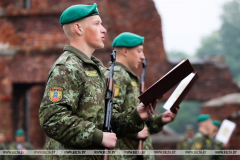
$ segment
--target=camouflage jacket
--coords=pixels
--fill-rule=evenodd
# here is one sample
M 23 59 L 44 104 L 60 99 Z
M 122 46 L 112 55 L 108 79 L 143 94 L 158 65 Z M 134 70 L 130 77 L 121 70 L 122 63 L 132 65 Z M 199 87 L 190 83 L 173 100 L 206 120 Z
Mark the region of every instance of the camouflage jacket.
M 103 136 L 102 127 L 104 122 L 105 106 L 105 96 L 107 85 L 106 87 L 107 82 L 104 73 L 107 70 L 98 59 L 92 56 L 90 60 L 84 53 L 72 46 L 66 45 L 64 48 L 64 53 L 57 59 L 49 73 L 45 91 L 39 112 L 39 119 L 41 127 L 42 127 L 47 135 L 51 138 L 45 147 L 52 150 L 57 149 L 61 150 L 68 149 L 66 150 L 77 149 L 104 149 L 100 146 Z M 119 136 L 123 136 L 128 133 L 135 133 L 143 129 L 144 124 L 138 113 L 136 110 L 127 110 L 126 112 L 119 114 L 116 111 L 113 116 L 111 125 L 115 132 Z M 79 156 L 55 155 L 53 156 L 49 156 L 48 159 L 84 159 L 88 160 L 91 156 Z M 102 159 L 102 156 L 98 156 L 98 159 Z
M 222 142 L 219 141 L 214 138 L 216 137 L 212 137 L 212 146 L 213 150 L 224 150 L 225 149 Z M 213 155 L 211 158 L 211 160 L 225 160 L 226 159 L 225 155 Z
M 180 138 L 180 142 L 178 142 L 177 146 L 177 150 L 191 150 L 192 144 L 192 139 L 188 139 L 187 137 L 182 137 Z M 190 160 L 191 157 L 188 155 L 178 155 L 178 159 L 181 160 Z
M 211 138 L 207 135 L 202 134 L 204 133 L 199 132 L 195 134 L 193 138 L 193 143 L 191 149 L 194 150 L 212 150 L 212 142 Z M 211 155 L 191 155 L 191 160 L 209 160 L 211 159 Z
M 114 71 L 114 84 L 115 88 L 114 101 L 114 109 L 119 112 L 124 112 L 124 111 L 129 109 L 130 108 L 135 108 L 139 105 L 140 101 L 139 101 L 138 97 L 140 93 L 140 85 L 139 78 L 131 71 L 123 65 L 120 63 L 116 62 L 115 64 Z M 152 118 L 148 119 L 145 124 L 147 125 L 149 131 L 149 135 L 148 137 L 144 142 L 144 150 L 153 150 L 150 134 L 156 133 L 162 130 L 163 125 L 162 120 L 161 121 L 162 117 L 163 116 L 155 114 Z M 116 149 L 126 150 L 133 149 L 137 149 L 139 140 L 137 138 L 136 140 L 137 133 L 135 134 L 129 134 L 125 137 L 121 139 L 118 139 L 117 142 Z M 130 156 L 122 155 L 121 159 L 137 159 L 137 157 L 135 156 Z M 143 158 L 146 159 L 154 159 L 154 155 L 147 155 Z
M 0 150 L 7 150 L 7 148 L 5 144 L 4 143 L 0 143 Z M 0 160 L 8 160 L 9 159 L 8 156 L 4 155 L 0 155 Z
M 37 156 L 33 155 L 9 155 L 8 158 L 10 160 L 36 160 L 37 158 Z M 32 150 L 34 149 L 33 147 L 30 143 L 26 142 L 25 141 L 22 145 L 22 148 L 24 148 L 28 150 Z M 10 149 L 8 150 L 18 150 L 17 148 L 17 144 L 18 143 L 14 142 L 10 144 L 9 144 L 8 148 Z

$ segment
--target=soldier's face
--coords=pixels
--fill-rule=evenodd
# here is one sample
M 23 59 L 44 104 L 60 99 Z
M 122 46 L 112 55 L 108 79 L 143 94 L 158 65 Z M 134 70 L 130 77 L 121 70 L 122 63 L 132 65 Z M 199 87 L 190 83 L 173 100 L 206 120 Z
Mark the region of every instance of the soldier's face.
M 103 48 L 104 46 L 105 37 L 106 29 L 101 25 L 102 21 L 99 15 L 94 15 L 96 16 L 91 16 L 86 18 L 86 22 L 85 20 L 86 25 L 84 25 L 83 30 L 83 34 L 85 41 L 88 45 L 94 49 L 96 49 Z
M 4 143 L 5 141 L 5 136 L 2 134 L 0 134 L 0 143 Z
M 20 135 L 15 137 L 17 143 L 21 143 L 20 144 L 25 142 L 25 136 L 24 135 Z
M 143 60 L 145 57 L 143 51 L 143 45 L 140 45 L 132 48 L 128 48 L 128 59 L 127 57 L 128 61 L 128 64 L 131 70 L 132 69 L 136 69 L 140 66 L 138 65 L 141 65 Z

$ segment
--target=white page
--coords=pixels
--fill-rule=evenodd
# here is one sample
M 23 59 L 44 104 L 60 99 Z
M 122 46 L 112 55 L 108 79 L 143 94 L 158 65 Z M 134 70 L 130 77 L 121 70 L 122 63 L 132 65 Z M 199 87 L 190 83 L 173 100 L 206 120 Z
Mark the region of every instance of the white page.
M 236 124 L 235 123 L 230 121 L 226 119 L 225 119 L 222 123 L 218 132 L 216 136 L 216 140 L 217 140 L 223 143 L 227 143 L 229 141 L 230 137 L 234 130 L 236 126 Z
M 171 95 L 167 101 L 164 105 L 163 108 L 167 110 L 170 110 L 172 106 L 184 90 L 193 78 L 195 74 L 196 73 L 192 73 L 190 74 L 182 80 L 174 91 Z

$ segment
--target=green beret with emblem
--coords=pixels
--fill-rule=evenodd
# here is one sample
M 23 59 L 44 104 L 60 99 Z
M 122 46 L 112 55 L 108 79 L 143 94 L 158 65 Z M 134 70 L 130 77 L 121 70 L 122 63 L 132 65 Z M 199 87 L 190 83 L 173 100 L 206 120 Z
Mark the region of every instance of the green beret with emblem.
M 206 121 L 206 120 L 210 119 L 210 115 L 206 114 L 202 114 L 198 116 L 197 119 L 198 122 Z
M 212 122 L 215 126 L 220 127 L 220 122 L 217 120 L 212 120 Z
M 68 8 L 61 14 L 60 19 L 60 24 L 67 24 L 84 18 L 87 17 L 95 15 L 99 15 L 98 9 L 97 8 L 97 4 L 95 3 L 92 5 L 75 5 L 71 6 Z
M 18 129 L 15 134 L 17 136 L 21 135 L 25 135 L 25 134 L 24 130 L 20 129 Z
M 140 45 L 142 45 L 144 42 L 144 37 L 142 37 L 136 34 L 128 32 L 123 32 L 125 33 L 122 33 L 116 37 L 113 41 L 112 46 L 115 47 L 134 47 Z

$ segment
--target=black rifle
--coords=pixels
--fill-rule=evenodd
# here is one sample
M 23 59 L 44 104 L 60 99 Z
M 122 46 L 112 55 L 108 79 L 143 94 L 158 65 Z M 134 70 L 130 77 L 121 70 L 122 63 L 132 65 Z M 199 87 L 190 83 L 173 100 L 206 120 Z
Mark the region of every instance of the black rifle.
M 141 81 L 140 94 L 142 94 L 144 92 L 145 88 L 145 69 L 147 64 L 147 60 L 145 59 L 142 61 L 143 71 L 141 75 Z M 141 138 L 139 141 L 138 147 L 138 151 L 142 151 L 144 149 L 143 146 L 143 141 Z M 139 160 L 143 160 L 143 154 L 142 156 L 141 152 L 138 152 L 141 154 L 137 155 L 138 159 Z
M 112 114 L 113 98 L 113 92 L 114 94 L 113 88 L 114 90 L 113 84 L 114 86 L 113 78 L 114 72 L 114 68 L 116 57 L 116 52 L 114 49 L 111 54 L 111 64 L 109 76 L 108 81 L 108 87 L 106 92 L 105 103 L 105 116 L 103 128 L 103 132 L 111 132 L 111 120 Z M 110 159 L 109 158 L 109 155 L 105 154 L 104 155 L 103 159 L 106 160 Z M 107 149 L 104 150 L 107 151 Z

